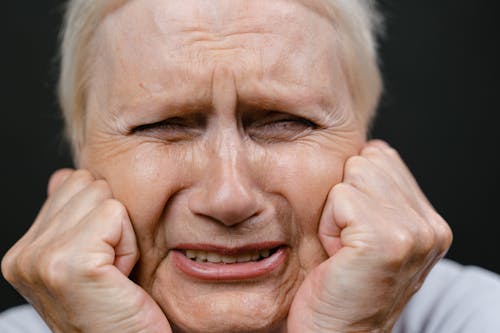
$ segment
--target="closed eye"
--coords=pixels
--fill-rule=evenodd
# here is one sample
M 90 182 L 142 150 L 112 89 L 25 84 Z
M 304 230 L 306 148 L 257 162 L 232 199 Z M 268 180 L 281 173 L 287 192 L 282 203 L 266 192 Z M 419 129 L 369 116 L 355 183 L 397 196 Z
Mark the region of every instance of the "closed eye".
M 318 128 L 319 126 L 313 122 L 307 119 L 293 115 L 279 112 L 270 112 L 264 116 L 251 122 L 247 125 L 246 130 L 251 139 L 267 143 L 272 143 L 286 141 L 291 141 L 303 136 Z
M 144 132 L 154 130 L 165 130 L 176 129 L 180 128 L 185 127 L 185 125 L 181 123 L 176 122 L 169 119 L 170 120 L 165 120 L 158 122 L 147 124 L 140 125 L 133 128 L 132 132 L 135 133 L 140 132 Z
M 178 117 L 173 117 L 157 122 L 144 124 L 136 126 L 129 133 L 133 135 L 145 136 L 169 142 L 175 142 L 192 139 L 198 136 L 203 132 L 205 122 L 197 117 L 190 117 L 186 118 Z

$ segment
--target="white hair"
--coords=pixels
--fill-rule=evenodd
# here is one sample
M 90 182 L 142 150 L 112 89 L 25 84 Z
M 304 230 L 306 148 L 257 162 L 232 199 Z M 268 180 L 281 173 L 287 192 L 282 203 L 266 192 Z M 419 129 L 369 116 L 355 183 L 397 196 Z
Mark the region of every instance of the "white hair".
M 68 0 L 61 37 L 61 67 L 58 88 L 59 101 L 65 121 L 66 136 L 71 145 L 74 156 L 77 157 L 84 142 L 84 129 L 86 102 L 89 78 L 93 59 L 93 37 L 100 23 L 104 17 L 130 0 Z M 327 10 L 333 19 L 333 23 L 336 29 L 339 44 L 341 60 L 347 77 L 350 91 L 358 117 L 365 127 L 369 126 L 376 110 L 382 89 L 382 81 L 378 66 L 377 51 L 377 35 L 381 29 L 381 17 L 376 9 L 375 0 L 320 0 L 319 5 L 328 5 L 322 10 Z

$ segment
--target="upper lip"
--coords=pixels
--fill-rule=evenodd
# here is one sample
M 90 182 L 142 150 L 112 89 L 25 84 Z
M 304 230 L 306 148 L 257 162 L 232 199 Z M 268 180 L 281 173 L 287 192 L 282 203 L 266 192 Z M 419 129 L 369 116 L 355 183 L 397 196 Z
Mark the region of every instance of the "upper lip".
M 225 255 L 236 255 L 253 251 L 258 251 L 280 247 L 286 245 L 282 242 L 278 241 L 264 241 L 266 242 L 250 243 L 239 246 L 228 246 L 215 244 L 201 243 L 184 243 L 176 245 L 172 250 L 179 250 L 183 251 L 188 250 L 193 250 L 211 252 L 219 253 Z

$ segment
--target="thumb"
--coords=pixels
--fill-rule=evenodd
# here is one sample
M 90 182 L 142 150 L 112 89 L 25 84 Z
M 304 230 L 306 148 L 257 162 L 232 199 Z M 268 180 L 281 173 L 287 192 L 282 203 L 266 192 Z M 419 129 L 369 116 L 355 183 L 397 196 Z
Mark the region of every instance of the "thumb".
M 64 168 L 65 169 L 60 169 L 54 172 L 51 176 L 48 183 L 47 192 L 48 196 L 52 195 L 65 181 L 75 170 L 74 169 Z
M 331 257 L 338 251 L 342 248 L 341 236 L 342 228 L 338 224 L 336 220 L 336 216 L 334 202 L 334 198 L 335 194 L 334 191 L 335 187 L 333 187 L 329 194 L 321 215 L 318 231 L 318 235 L 323 247 L 327 253 Z

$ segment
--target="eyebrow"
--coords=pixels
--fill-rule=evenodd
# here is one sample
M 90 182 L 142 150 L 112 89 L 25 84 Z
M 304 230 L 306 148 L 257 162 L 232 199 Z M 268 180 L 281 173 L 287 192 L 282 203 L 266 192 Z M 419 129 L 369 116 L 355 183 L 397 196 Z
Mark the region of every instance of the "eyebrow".
M 211 102 L 205 97 L 200 97 L 198 98 L 194 97 L 187 100 L 180 100 L 173 94 L 159 94 L 158 96 L 154 96 L 146 101 L 142 100 L 134 102 L 122 103 L 116 107 L 114 113 L 117 115 L 128 115 L 135 114 L 139 111 L 150 112 L 154 112 L 159 111 L 166 112 L 168 111 L 173 117 L 188 110 L 192 112 L 212 110 Z
M 274 110 L 293 111 L 304 115 L 311 115 L 305 113 L 313 110 L 319 112 L 318 116 L 325 117 L 330 117 L 337 111 L 338 107 L 337 99 L 333 96 L 327 97 L 318 92 L 310 91 L 299 85 L 293 85 L 282 88 L 280 84 L 278 89 L 271 92 L 260 89 L 260 91 L 242 92 L 238 98 L 238 105 L 244 108 L 254 108 Z
M 236 106 L 235 114 L 251 109 L 287 112 L 291 112 L 297 115 L 316 121 L 324 120 L 336 115 L 338 111 L 337 105 L 327 100 L 319 94 L 315 94 L 300 92 L 288 89 L 285 93 L 279 94 L 266 94 L 259 93 L 248 96 L 238 96 L 238 102 Z M 137 117 L 146 122 L 156 122 L 165 117 L 174 117 L 197 113 L 208 115 L 214 113 L 213 102 L 208 98 L 197 98 L 185 100 L 178 100 L 173 93 L 172 95 L 160 96 L 151 100 L 128 104 L 121 105 L 114 116 Z
M 258 80 L 249 85 L 240 83 L 236 91 L 237 95 L 237 110 L 252 108 L 282 111 L 292 111 L 300 115 L 327 118 L 335 114 L 338 108 L 338 102 L 334 90 L 317 88 L 317 89 L 300 83 L 273 79 L 263 80 Z M 139 95 L 135 98 L 117 101 L 116 105 L 109 110 L 116 116 L 135 116 L 148 114 L 153 118 L 166 115 L 173 117 L 183 115 L 187 113 L 210 113 L 214 111 L 213 104 L 213 97 L 210 89 L 193 89 L 192 91 L 178 90 L 174 88 Z M 187 96 L 187 98 L 179 98 L 179 96 Z

